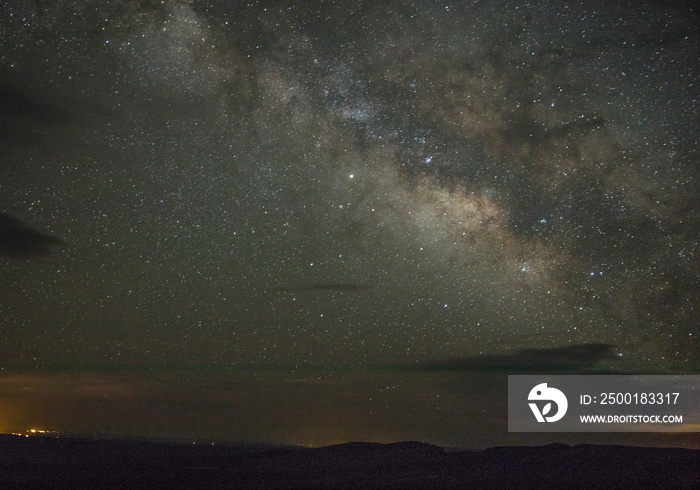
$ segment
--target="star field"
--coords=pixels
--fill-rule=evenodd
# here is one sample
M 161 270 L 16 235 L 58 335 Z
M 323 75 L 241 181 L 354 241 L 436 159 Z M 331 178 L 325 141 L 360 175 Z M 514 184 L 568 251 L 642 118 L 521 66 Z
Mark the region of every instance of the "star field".
M 357 3 L 261 4 L 190 2 L 91 2 L 62 5 L 9 4 L 2 7 L 1 82 L 5 93 L 22 103 L 3 107 L 0 209 L 66 241 L 66 247 L 41 260 L 1 259 L 0 368 L 9 369 L 205 366 L 234 367 L 387 366 L 589 343 L 614 344 L 619 369 L 697 372 L 700 353 L 698 295 L 700 289 L 698 171 L 698 13 L 690 8 L 646 4 L 633 11 L 625 7 L 509 2 L 466 5 Z

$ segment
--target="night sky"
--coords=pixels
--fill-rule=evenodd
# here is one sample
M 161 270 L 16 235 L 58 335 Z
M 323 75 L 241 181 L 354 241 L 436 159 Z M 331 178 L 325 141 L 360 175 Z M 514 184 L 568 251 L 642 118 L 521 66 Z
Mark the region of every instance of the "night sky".
M 0 211 L 4 245 L 0 252 L 0 432 L 21 432 L 32 427 L 69 434 L 263 442 L 320 445 L 355 440 L 390 441 L 411 439 L 463 448 L 551 441 L 692 445 L 693 437 L 639 434 L 525 435 L 507 434 L 505 375 L 526 372 L 700 373 L 700 18 L 688 2 L 652 2 L 617 6 L 595 2 L 440 2 L 52 2 L 17 1 L 0 5 Z M 22 223 L 44 247 L 14 248 L 23 233 L 7 223 Z

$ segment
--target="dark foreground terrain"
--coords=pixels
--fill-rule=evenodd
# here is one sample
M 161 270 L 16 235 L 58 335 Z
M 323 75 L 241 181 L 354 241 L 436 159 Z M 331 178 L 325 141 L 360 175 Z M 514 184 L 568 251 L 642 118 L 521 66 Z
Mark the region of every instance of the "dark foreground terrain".
M 500 447 L 479 451 L 446 452 L 439 447 L 413 442 L 391 444 L 353 443 L 314 449 L 285 448 L 265 449 L 247 446 L 220 446 L 126 441 L 0 436 L 0 488 L 298 488 L 323 487 L 346 488 L 444 488 L 449 487 L 492 488 L 700 488 L 700 452 L 695 450 L 591 445 L 570 446 L 557 444 L 539 447 Z

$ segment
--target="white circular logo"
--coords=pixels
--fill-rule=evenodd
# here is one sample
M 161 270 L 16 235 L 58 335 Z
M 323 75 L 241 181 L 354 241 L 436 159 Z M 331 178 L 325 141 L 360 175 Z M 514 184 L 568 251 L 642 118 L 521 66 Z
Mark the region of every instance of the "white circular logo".
M 550 401 L 544 406 L 541 411 L 536 403 L 528 403 L 531 409 L 538 422 L 555 422 L 563 418 L 568 408 L 568 402 L 566 397 L 563 392 L 555 388 L 547 386 L 547 383 L 542 383 L 535 386 L 529 393 L 528 398 L 529 402 L 538 401 Z M 555 402 L 557 406 L 557 411 L 554 415 L 547 416 L 552 410 L 552 402 Z

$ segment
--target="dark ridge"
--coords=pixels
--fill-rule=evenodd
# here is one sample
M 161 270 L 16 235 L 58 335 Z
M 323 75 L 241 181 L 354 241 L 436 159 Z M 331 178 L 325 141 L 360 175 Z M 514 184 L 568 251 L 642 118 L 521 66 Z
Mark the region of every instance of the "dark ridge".
M 554 444 L 543 446 L 496 447 L 481 451 L 461 451 L 447 452 L 441 448 L 420 442 L 401 442 L 392 444 L 350 443 L 318 448 L 282 448 L 266 449 L 261 446 L 233 445 L 181 444 L 161 442 L 5 436 L 0 436 L 0 487 L 5 488 L 175 488 L 493 488 L 510 489 L 531 488 L 586 489 L 590 488 L 691 489 L 700 486 L 700 450 L 619 446 Z

